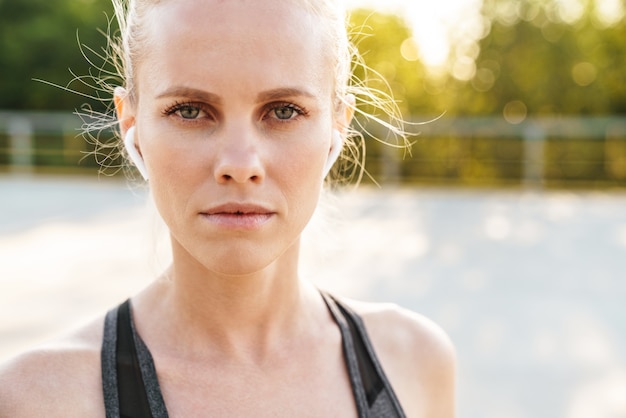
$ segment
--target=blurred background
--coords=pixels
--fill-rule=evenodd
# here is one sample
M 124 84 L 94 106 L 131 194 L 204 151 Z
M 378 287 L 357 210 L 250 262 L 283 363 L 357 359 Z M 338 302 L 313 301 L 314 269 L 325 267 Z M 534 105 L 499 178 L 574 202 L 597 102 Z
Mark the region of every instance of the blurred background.
M 313 248 L 306 252 L 304 272 L 320 285 L 350 297 L 380 301 L 392 301 L 429 316 L 443 326 L 455 342 L 459 357 L 459 417 L 605 418 L 626 417 L 626 285 L 623 279 L 626 263 L 626 0 L 386 0 L 350 0 L 355 41 L 371 71 L 369 84 L 384 89 L 383 76 L 417 135 L 409 153 L 367 139 L 366 165 L 369 174 L 358 190 L 338 190 L 325 223 L 315 224 L 308 233 L 329 243 L 326 252 Z M 109 95 L 97 80 L 120 84 L 106 58 L 106 34 L 113 12 L 108 0 L 0 0 L 0 361 L 99 314 L 142 287 L 167 264 L 167 251 L 161 226 L 143 187 L 129 186 L 107 127 L 85 139 L 80 135 L 81 125 L 109 109 Z M 387 135 L 368 126 L 374 135 Z M 96 138 L 105 147 L 94 148 Z

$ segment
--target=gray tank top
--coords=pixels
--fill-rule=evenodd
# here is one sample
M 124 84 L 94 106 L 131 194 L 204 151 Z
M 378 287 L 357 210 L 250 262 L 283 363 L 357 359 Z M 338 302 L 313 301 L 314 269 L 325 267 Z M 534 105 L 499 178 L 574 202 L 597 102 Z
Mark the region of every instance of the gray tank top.
M 107 418 L 168 418 L 168 413 L 161 392 L 154 363 L 149 350 L 135 329 L 129 300 L 108 312 L 105 319 L 101 359 L 104 401 Z M 324 300 L 341 332 L 344 358 L 347 367 L 356 404 L 359 418 L 404 418 L 405 414 L 376 356 L 361 318 L 343 304 L 328 294 L 322 293 Z

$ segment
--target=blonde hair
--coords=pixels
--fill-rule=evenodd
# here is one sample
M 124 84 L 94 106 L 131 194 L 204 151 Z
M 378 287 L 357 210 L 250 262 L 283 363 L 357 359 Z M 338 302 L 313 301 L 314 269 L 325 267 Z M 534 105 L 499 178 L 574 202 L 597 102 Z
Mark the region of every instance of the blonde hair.
M 366 172 L 364 168 L 365 156 L 365 142 L 364 135 L 387 144 L 410 151 L 410 145 L 401 114 L 389 88 L 384 91 L 369 87 L 367 79 L 371 73 L 380 81 L 382 77 L 368 69 L 350 38 L 346 11 L 339 0 L 291 0 L 321 19 L 332 47 L 335 72 L 335 106 L 355 106 L 354 127 L 348 127 L 342 155 L 328 177 L 335 183 L 353 182 L 358 184 Z M 102 90 L 108 90 L 112 97 L 115 86 L 110 82 L 114 79 L 125 86 L 131 101 L 136 100 L 135 64 L 141 60 L 143 51 L 147 49 L 143 21 L 151 7 L 169 0 L 112 0 L 119 31 L 114 35 L 107 33 L 108 46 L 107 61 L 115 67 L 116 74 L 110 72 L 96 81 Z M 113 161 L 124 151 L 119 140 L 106 144 L 99 140 L 102 129 L 109 129 L 117 125 L 117 121 L 110 116 L 102 115 L 93 122 L 94 114 L 87 112 L 93 121 L 86 126 L 86 134 L 96 145 L 96 158 L 104 156 L 104 161 L 99 161 L 104 168 L 109 168 L 105 161 Z M 388 133 L 384 139 L 371 134 L 368 125 L 372 122 L 379 125 Z M 354 75 L 354 70 L 359 67 L 364 75 L 364 79 L 357 79 Z M 349 95 L 355 96 L 356 105 L 346 100 Z M 367 112 L 361 108 L 366 107 L 373 110 Z

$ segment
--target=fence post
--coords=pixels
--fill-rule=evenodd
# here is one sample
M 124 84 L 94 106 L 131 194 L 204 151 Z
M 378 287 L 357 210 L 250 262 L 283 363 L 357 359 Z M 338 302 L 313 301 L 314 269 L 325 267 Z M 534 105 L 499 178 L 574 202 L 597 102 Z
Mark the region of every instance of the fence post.
M 11 171 L 25 173 L 29 173 L 33 171 L 34 164 L 33 139 L 33 128 L 31 123 L 28 119 L 21 117 L 12 117 L 8 123 L 9 145 L 10 163 Z
M 604 165 L 606 174 L 611 180 L 624 181 L 626 178 L 626 142 L 625 138 L 626 130 L 626 120 L 617 120 L 607 124 L 605 131 L 605 136 Z
M 535 123 L 531 122 L 523 130 L 524 153 L 523 168 L 523 184 L 527 187 L 534 188 L 538 188 L 542 186 L 544 175 L 544 148 L 546 136 L 545 130 Z
M 381 163 L 381 177 L 384 182 L 388 184 L 397 184 L 401 182 L 400 164 L 400 160 L 398 154 L 399 150 L 389 145 L 383 144 L 382 148 Z
M 64 165 L 69 166 L 76 166 L 80 163 L 81 157 L 81 153 L 84 149 L 84 142 L 82 137 L 78 135 L 76 125 L 67 120 L 63 125 L 62 129 L 63 141 L 63 153 Z

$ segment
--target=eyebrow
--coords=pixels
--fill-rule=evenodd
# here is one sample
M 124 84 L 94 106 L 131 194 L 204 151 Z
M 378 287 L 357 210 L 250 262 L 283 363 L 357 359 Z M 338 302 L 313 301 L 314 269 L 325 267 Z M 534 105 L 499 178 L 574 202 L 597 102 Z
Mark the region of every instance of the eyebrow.
M 222 100 L 219 95 L 198 89 L 181 86 L 174 86 L 157 95 L 157 99 L 176 97 L 183 97 L 204 102 L 221 104 Z M 262 92 L 258 94 L 257 99 L 260 102 L 270 101 L 288 97 L 301 97 L 314 98 L 315 96 L 311 93 L 303 89 L 290 87 L 283 87 Z
M 315 96 L 311 93 L 305 90 L 297 88 L 286 87 L 284 88 L 279 88 L 266 91 L 259 93 L 257 100 L 260 102 L 275 100 L 288 97 L 301 97 L 314 98 Z
M 222 99 L 216 94 L 197 89 L 181 86 L 175 86 L 168 89 L 158 95 L 157 99 L 165 98 L 178 97 L 184 97 L 193 100 L 201 101 L 209 103 L 216 103 L 218 104 L 222 102 Z

